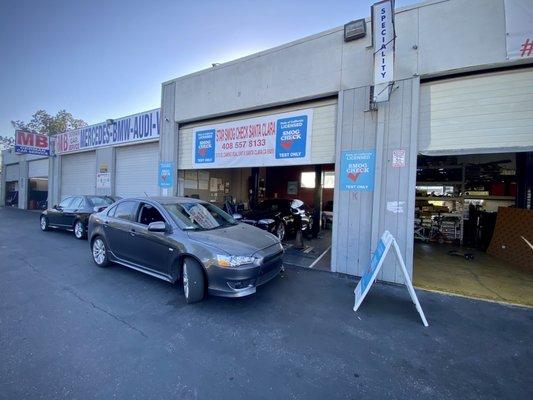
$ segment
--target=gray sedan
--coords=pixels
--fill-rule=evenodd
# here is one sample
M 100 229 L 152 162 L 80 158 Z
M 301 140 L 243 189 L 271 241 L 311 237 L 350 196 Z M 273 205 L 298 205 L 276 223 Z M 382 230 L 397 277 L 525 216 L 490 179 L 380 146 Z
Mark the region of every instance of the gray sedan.
M 88 228 L 88 236 L 94 261 L 99 267 L 106 267 L 111 261 L 173 283 L 182 281 L 186 302 L 193 303 L 202 300 L 206 293 L 228 297 L 240 297 L 255 293 L 256 287 L 276 277 L 282 269 L 283 248 L 277 237 L 260 229 L 237 221 L 231 216 L 212 204 L 197 199 L 173 197 L 123 199 L 104 211 L 91 215 Z

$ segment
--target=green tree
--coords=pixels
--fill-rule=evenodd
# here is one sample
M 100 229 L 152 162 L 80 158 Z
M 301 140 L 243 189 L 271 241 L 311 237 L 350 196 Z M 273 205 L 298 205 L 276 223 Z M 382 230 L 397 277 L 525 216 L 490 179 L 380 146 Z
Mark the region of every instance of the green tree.
M 4 136 L 0 135 L 0 151 L 10 149 L 8 148 L 14 147 L 14 138 L 12 137 Z
M 15 129 L 27 130 L 45 134 L 52 135 L 63 132 L 76 129 L 87 126 L 87 123 L 81 119 L 74 118 L 73 115 L 65 110 L 61 110 L 54 116 L 49 114 L 44 110 L 37 110 L 32 116 L 30 121 L 26 122 L 19 120 L 11 122 Z

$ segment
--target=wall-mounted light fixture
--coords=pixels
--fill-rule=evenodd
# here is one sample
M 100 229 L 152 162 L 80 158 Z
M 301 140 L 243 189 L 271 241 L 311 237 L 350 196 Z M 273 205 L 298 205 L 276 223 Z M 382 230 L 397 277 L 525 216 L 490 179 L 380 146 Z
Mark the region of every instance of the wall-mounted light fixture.
M 366 24 L 365 19 L 359 19 L 350 22 L 344 25 L 344 41 L 347 42 L 361 38 L 366 36 Z

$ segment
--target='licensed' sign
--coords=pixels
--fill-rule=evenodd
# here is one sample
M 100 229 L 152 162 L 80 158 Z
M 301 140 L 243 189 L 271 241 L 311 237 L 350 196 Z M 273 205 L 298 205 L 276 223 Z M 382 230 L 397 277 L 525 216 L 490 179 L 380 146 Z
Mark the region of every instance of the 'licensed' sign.
M 341 191 L 370 192 L 374 190 L 375 166 L 375 150 L 362 150 L 360 151 L 343 151 L 341 155 L 340 186 Z

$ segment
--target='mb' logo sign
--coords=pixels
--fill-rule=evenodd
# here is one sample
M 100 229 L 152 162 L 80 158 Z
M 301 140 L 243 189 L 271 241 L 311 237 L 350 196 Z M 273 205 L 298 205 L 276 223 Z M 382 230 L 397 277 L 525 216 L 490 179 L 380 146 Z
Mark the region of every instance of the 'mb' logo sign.
M 39 134 L 31 132 L 21 131 L 23 130 L 17 130 L 15 140 L 15 149 L 16 153 L 23 154 L 28 154 L 43 155 L 50 156 L 49 145 L 49 139 L 47 135 Z

